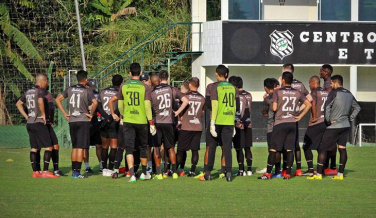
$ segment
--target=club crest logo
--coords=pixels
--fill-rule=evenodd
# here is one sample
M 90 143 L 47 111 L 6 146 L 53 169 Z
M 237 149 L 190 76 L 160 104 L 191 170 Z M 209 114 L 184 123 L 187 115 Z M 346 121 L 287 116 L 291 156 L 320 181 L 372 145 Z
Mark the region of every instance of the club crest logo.
M 293 44 L 292 40 L 294 36 L 289 30 L 284 31 L 280 31 L 274 30 L 270 35 L 271 42 L 270 49 L 271 54 L 277 56 L 282 60 L 283 58 L 292 54 L 294 50 Z

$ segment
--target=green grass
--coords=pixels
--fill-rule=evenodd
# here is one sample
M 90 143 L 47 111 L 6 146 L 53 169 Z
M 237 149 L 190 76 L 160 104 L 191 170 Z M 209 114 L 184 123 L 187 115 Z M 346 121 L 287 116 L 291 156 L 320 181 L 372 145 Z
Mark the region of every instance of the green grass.
M 232 183 L 217 179 L 218 171 L 214 172 L 215 180 L 208 182 L 203 182 L 190 178 L 184 177 L 177 180 L 168 179 L 160 181 L 139 181 L 135 183 L 128 183 L 126 177 L 116 180 L 96 174 L 85 180 L 73 179 L 69 176 L 56 179 L 31 179 L 31 169 L 28 149 L 0 149 L 0 217 L 205 217 L 226 217 L 230 216 L 247 217 L 320 217 L 324 216 L 341 217 L 375 217 L 376 187 L 375 161 L 376 147 L 348 147 L 349 160 L 346 169 L 345 181 L 334 181 L 327 177 L 320 181 L 309 181 L 304 178 L 293 178 L 288 181 L 277 179 L 266 181 L 257 181 L 257 175 L 250 177 L 235 178 Z M 264 168 L 267 158 L 267 152 L 265 147 L 254 147 L 253 150 L 254 168 Z M 62 149 L 60 153 L 61 170 L 70 175 L 70 149 Z M 95 158 L 95 149 L 90 149 L 90 156 L 91 164 L 97 172 L 99 167 Z M 234 158 L 233 172 L 237 171 Z M 218 167 L 219 155 L 216 160 L 216 170 Z M 303 158 L 303 170 L 307 169 Z M 6 162 L 7 159 L 13 159 L 13 162 Z M 202 149 L 199 156 L 204 157 Z M 198 163 L 203 164 L 203 157 Z

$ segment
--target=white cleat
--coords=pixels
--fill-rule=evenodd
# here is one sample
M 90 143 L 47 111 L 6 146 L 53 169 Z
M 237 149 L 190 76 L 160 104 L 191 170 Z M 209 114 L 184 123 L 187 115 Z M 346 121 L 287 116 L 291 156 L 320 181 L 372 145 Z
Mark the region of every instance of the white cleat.
M 146 176 L 143 172 L 142 175 L 141 173 L 140 180 L 144 181 L 145 180 L 150 180 L 151 178 L 150 172 L 149 174 L 147 171 Z
M 129 182 L 133 183 L 137 182 L 137 180 L 135 176 L 134 175 L 130 177 Z
M 109 169 L 103 169 L 102 171 L 102 175 L 105 177 L 107 174 L 107 170 Z
M 252 171 L 247 171 L 246 175 L 248 176 L 252 176 L 253 175 Z
M 264 168 L 260 170 L 255 171 L 257 172 L 255 173 L 262 174 L 266 173 L 267 169 L 268 168 Z

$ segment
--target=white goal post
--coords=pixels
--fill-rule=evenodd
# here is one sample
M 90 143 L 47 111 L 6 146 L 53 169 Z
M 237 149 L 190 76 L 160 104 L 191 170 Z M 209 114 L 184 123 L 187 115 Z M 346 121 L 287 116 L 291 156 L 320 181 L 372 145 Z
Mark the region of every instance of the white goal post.
M 359 131 L 358 129 L 359 133 L 358 135 L 359 139 L 358 139 L 359 141 L 359 147 L 362 147 L 362 127 L 365 126 L 376 126 L 376 123 L 361 123 L 357 126 L 359 126 Z

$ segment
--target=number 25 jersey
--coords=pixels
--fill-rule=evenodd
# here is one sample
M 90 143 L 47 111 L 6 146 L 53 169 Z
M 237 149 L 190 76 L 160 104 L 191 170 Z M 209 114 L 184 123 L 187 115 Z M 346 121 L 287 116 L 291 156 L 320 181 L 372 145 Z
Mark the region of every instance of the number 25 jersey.
M 272 102 L 278 104 L 277 110 L 275 116 L 275 125 L 277 125 L 283 123 L 296 122 L 294 117 L 298 115 L 298 112 L 296 110 L 300 102 L 302 104 L 306 99 L 306 98 L 303 93 L 289 86 L 285 86 L 273 92 Z

